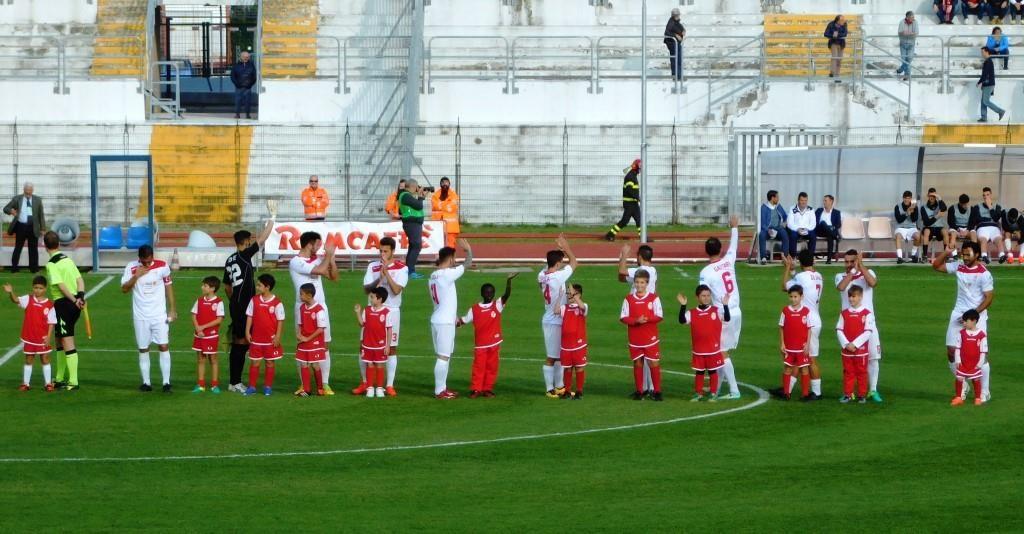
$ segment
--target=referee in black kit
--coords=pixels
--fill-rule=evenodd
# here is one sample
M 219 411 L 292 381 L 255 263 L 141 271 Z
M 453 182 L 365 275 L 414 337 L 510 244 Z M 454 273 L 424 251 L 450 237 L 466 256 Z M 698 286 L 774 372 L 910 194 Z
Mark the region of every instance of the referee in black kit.
M 231 334 L 232 340 L 229 358 L 229 391 L 244 393 L 246 388 L 241 379 L 248 349 L 248 342 L 246 338 L 246 309 L 255 294 L 255 278 L 252 260 L 269 237 L 273 229 L 274 222 L 271 218 L 254 241 L 251 233 L 246 230 L 240 230 L 233 235 L 237 250 L 227 258 L 222 281 L 229 303 L 229 312 L 231 319 Z
M 641 160 L 637 158 L 625 172 L 622 192 L 623 200 L 623 213 L 621 219 L 605 234 L 605 239 L 609 241 L 614 241 L 618 233 L 628 225 L 630 219 L 633 219 L 637 227 L 638 237 L 641 232 L 640 188 L 638 176 L 641 168 Z

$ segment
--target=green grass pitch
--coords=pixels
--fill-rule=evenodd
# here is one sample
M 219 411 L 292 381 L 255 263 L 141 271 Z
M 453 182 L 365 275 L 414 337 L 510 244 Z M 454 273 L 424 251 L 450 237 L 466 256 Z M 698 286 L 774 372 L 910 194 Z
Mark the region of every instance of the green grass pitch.
M 808 404 L 772 400 L 747 410 L 672 423 L 590 433 L 554 434 L 688 418 L 757 402 L 756 391 L 744 387 L 742 401 L 690 404 L 689 332 L 676 322 L 676 291 L 693 292 L 699 266 L 661 266 L 659 285 L 668 318 L 662 325 L 666 403 L 629 401 L 631 382 L 618 310 L 627 287 L 616 280 L 614 267 L 583 266 L 572 280 L 583 284 L 591 310 L 587 397 L 581 402 L 554 401 L 542 396 L 541 300 L 533 272 L 518 277 L 505 319 L 505 338 L 496 398 L 442 402 L 431 398 L 433 374 L 425 281 L 412 281 L 405 295 L 398 398 L 373 400 L 346 394 L 357 383 L 357 326 L 351 308 L 361 297 L 361 273 L 346 273 L 327 289 L 334 333 L 332 383 L 339 394 L 332 398 L 293 399 L 297 379 L 291 357 L 281 361 L 274 397 L 190 394 L 196 373 L 187 313 L 207 272 L 185 270 L 174 277 L 180 320 L 172 328 L 175 394 L 140 393 L 128 295 L 120 294 L 117 277 L 90 299 L 95 338 L 87 342 L 80 322 L 81 391 L 74 393 L 19 392 L 21 355 L 0 366 L 0 505 L 0 531 L 16 532 L 43 527 L 96 532 L 120 528 L 170 530 L 563 531 L 872 531 L 1023 530 L 1024 401 L 1019 304 L 1024 293 L 1024 268 L 995 267 L 996 295 L 990 318 L 993 401 L 984 406 L 949 407 L 954 382 L 945 362 L 944 331 L 955 293 L 955 280 L 925 268 L 876 267 L 880 282 L 875 298 L 884 349 L 880 383 L 883 405 L 839 405 L 841 366 L 832 326 L 838 313 L 838 293 L 826 290 L 823 299 L 822 363 L 826 401 Z M 779 289 L 780 268 L 740 267 L 739 275 L 744 321 L 740 347 L 733 356 L 739 380 L 767 389 L 779 383 L 777 317 L 786 297 Z M 460 331 L 448 385 L 465 394 L 469 379 L 472 331 Z M 460 313 L 475 301 L 482 282 L 503 283 L 504 272 L 473 272 L 459 281 Z M 0 308 L 4 350 L 16 344 L 22 311 L 6 301 Z M 287 271 L 273 271 L 286 304 L 294 299 Z M 124 461 L 10 462 L 14 459 L 147 458 Z M 26 293 L 29 275 L 0 275 Z M 474 443 L 434 448 L 404 447 L 469 441 Z M 86 284 L 95 286 L 105 275 L 89 275 Z M 822 268 L 828 282 L 839 268 Z M 223 356 L 221 375 L 226 383 L 227 357 Z M 206 459 L 166 459 L 183 456 L 214 456 Z M 155 354 L 152 375 L 160 380 Z M 285 339 L 292 339 L 290 314 Z

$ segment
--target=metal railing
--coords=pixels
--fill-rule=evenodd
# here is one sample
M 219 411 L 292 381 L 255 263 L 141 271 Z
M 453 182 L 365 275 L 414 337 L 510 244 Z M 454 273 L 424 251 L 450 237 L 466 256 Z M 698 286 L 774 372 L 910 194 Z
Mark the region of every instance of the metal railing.
M 182 112 L 180 94 L 180 60 L 160 61 L 152 62 L 152 66 L 161 71 L 164 66 L 168 69 L 168 79 L 164 81 L 163 76 L 150 80 L 149 87 L 146 91 L 151 112 L 154 107 L 170 115 L 175 119 L 182 119 Z M 172 98 L 165 98 L 165 92 L 174 94 Z
M 87 35 L 0 35 L 0 80 L 40 80 L 53 81 L 55 94 L 69 94 L 68 80 L 88 79 L 95 59 L 94 48 L 95 36 Z M 139 55 L 103 55 L 104 59 L 143 61 Z M 140 78 L 136 75 L 109 75 L 105 78 Z M 138 44 L 142 45 L 142 36 L 137 38 Z

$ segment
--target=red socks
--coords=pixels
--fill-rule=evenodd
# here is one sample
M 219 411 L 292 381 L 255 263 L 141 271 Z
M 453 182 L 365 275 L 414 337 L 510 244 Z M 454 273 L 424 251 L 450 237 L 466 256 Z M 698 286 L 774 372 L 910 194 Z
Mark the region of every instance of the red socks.
M 710 389 L 711 394 L 717 394 L 718 390 L 719 382 L 719 376 L 716 370 L 709 373 Z
M 308 366 L 302 366 L 300 374 L 301 374 L 302 389 L 307 393 L 311 392 L 310 387 L 310 370 Z
M 980 379 L 973 379 L 972 384 L 974 391 L 974 396 L 975 400 L 980 400 L 982 397 L 982 388 Z
M 272 387 L 276 368 L 275 366 L 267 365 L 265 373 L 265 387 Z
M 563 380 L 566 391 L 572 391 L 572 385 L 573 367 L 563 367 Z
M 377 378 L 377 368 L 369 364 L 366 369 L 366 377 L 367 383 L 369 387 L 373 387 L 376 382 Z
M 583 368 L 576 368 L 576 392 L 583 392 L 585 379 L 585 372 Z
M 964 383 L 963 381 L 959 379 L 955 379 L 955 395 L 956 397 L 960 397 L 962 395 L 963 391 Z
M 661 391 L 661 370 L 660 366 L 651 366 L 650 369 L 653 388 L 656 393 Z M 642 377 L 642 371 L 641 373 L 641 379 Z
M 643 368 L 642 364 L 636 365 L 636 361 L 633 370 L 635 385 L 635 391 L 640 392 L 644 392 L 643 385 Z M 652 370 L 652 377 L 653 375 L 653 368 Z
M 788 397 L 790 394 L 790 387 L 789 389 L 790 381 L 790 376 L 784 373 L 782 376 L 782 391 L 783 395 Z
M 198 386 L 201 387 L 205 387 L 205 380 L 201 379 L 200 378 L 197 382 Z
M 255 388 L 257 384 L 259 375 L 259 365 L 254 365 L 250 362 L 249 375 L 249 387 Z
M 694 377 L 694 388 L 695 394 L 699 395 L 703 395 L 704 379 L 704 372 L 701 371 L 696 373 Z
M 802 397 L 808 397 L 810 390 L 810 378 L 809 374 L 801 374 L 800 381 L 801 385 Z
M 323 389 L 322 375 L 321 371 L 319 367 L 314 369 L 314 374 L 317 390 Z

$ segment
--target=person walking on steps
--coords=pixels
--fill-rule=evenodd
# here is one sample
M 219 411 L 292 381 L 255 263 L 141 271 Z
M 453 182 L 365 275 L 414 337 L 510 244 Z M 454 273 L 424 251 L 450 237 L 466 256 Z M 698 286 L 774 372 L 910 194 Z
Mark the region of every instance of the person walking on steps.
M 998 120 L 1002 120 L 1006 111 L 991 101 L 991 97 L 994 93 L 995 83 L 995 71 L 993 62 L 991 58 L 993 51 L 986 47 L 982 47 L 981 49 L 984 60 L 981 76 L 976 84 L 981 90 L 980 118 L 978 122 L 987 122 L 987 113 L 990 108 L 998 114 Z
M 614 241 L 620 231 L 626 227 L 631 219 L 634 221 L 637 227 L 638 237 L 641 231 L 641 219 L 639 173 L 640 172 L 642 163 L 640 159 L 636 159 L 632 163 L 630 167 L 625 170 L 622 193 L 623 214 L 620 220 L 612 226 L 605 236 L 605 240 Z

